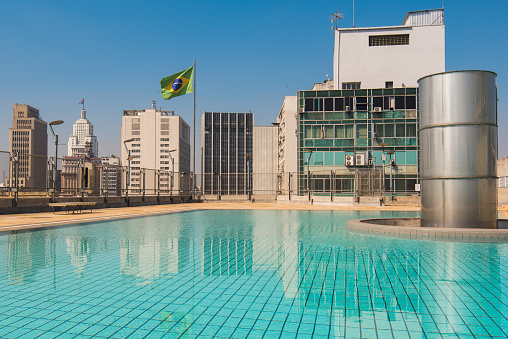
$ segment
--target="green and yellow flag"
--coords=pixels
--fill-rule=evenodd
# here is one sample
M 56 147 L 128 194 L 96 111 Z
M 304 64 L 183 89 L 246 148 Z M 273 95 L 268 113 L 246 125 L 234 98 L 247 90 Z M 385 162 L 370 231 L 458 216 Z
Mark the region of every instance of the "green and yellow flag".
M 161 91 L 163 99 L 169 100 L 174 97 L 187 94 L 193 92 L 193 84 L 192 86 L 193 78 L 193 67 L 191 67 L 186 70 L 174 74 L 170 76 L 166 77 L 161 80 Z

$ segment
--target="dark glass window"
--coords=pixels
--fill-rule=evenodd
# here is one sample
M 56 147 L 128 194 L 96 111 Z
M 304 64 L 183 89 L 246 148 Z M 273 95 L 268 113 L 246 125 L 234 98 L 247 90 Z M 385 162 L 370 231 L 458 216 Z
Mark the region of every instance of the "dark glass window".
M 416 96 L 406 96 L 406 109 L 416 109 Z

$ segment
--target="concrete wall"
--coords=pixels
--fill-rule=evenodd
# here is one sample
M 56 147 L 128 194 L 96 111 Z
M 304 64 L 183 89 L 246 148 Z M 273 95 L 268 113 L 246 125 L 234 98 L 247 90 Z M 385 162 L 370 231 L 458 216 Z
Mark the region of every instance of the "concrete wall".
M 253 194 L 267 194 L 274 193 L 277 186 L 278 147 L 277 149 L 278 133 L 278 126 L 254 126 L 253 129 L 253 179 Z
M 338 29 L 335 33 L 334 64 L 334 85 L 336 89 L 342 89 L 342 82 L 361 82 L 361 88 L 385 88 L 385 81 L 393 81 L 394 87 L 403 87 L 402 83 L 407 87 L 418 87 L 417 80 L 424 76 L 445 71 L 445 25 L 437 26 L 406 26 Z M 369 35 L 394 35 L 396 34 L 409 34 L 409 45 L 377 46 L 369 46 Z
M 289 178 L 289 173 L 292 173 L 295 178 L 291 183 L 291 189 L 296 190 L 297 186 L 296 174 L 297 170 L 297 96 L 286 96 L 278 116 L 277 121 L 279 125 L 279 129 L 278 136 L 279 140 L 278 145 L 278 173 L 282 175 L 281 190 L 288 190 Z

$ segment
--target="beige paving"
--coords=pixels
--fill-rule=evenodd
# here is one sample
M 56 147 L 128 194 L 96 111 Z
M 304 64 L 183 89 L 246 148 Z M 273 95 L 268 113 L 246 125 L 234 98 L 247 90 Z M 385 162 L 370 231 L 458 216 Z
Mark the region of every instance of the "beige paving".
M 419 211 L 421 208 L 411 205 L 389 206 L 345 206 L 323 205 L 306 205 L 274 203 L 189 203 L 185 204 L 176 204 L 113 208 L 99 209 L 94 209 L 92 213 L 88 212 L 71 214 L 73 213 L 60 212 L 54 213 L 50 212 L 18 214 L 0 215 L 0 232 L 5 231 L 19 230 L 55 226 L 66 224 L 92 222 L 104 220 L 147 216 L 152 215 L 196 210 L 217 209 L 242 209 L 265 210 L 347 210 L 370 211 Z

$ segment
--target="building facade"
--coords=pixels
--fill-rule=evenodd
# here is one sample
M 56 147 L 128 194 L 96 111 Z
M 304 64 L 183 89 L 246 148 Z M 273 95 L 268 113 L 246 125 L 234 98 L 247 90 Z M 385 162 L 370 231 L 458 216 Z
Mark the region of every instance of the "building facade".
M 419 121 L 417 81 L 420 77 L 445 70 L 443 9 L 407 13 L 402 26 L 339 29 L 335 31 L 334 75 L 333 86 L 327 80 L 323 85 L 316 84 L 312 91 L 298 91 L 297 96 L 298 125 L 297 140 L 298 185 L 300 192 L 311 191 L 316 194 L 327 192 L 348 195 L 412 194 L 418 189 L 416 185 L 419 181 L 419 146 L 418 137 Z
M 252 160 L 253 164 L 252 169 L 252 194 L 259 195 L 275 195 L 277 190 L 279 177 L 277 172 L 278 166 L 278 124 L 276 122 L 271 126 L 253 126 L 253 145 Z
M 204 194 L 218 194 L 219 191 L 222 195 L 228 194 L 232 195 L 247 194 L 249 189 L 248 185 L 252 183 L 253 139 L 253 124 L 254 120 L 253 113 L 235 113 L 213 112 L 204 112 L 202 116 L 202 129 L 201 133 L 203 177 L 202 183 L 202 187 Z
M 94 195 L 98 195 L 100 192 L 100 181 L 101 159 L 95 158 L 90 158 L 84 154 L 79 154 L 72 156 L 66 156 L 62 157 L 61 184 L 61 193 L 64 195 L 75 195 L 79 193 L 83 190 L 85 194 Z
M 128 169 L 130 161 L 130 180 L 127 180 L 128 174 L 124 175 L 125 180 L 124 189 L 126 185 L 131 193 L 138 194 L 144 192 L 148 194 L 156 194 L 158 190 L 165 194 L 174 192 L 190 193 L 190 127 L 181 117 L 176 115 L 171 111 L 162 111 L 154 109 L 124 110 L 122 118 L 121 135 L 122 148 L 121 155 L 121 163 L 124 169 Z M 129 152 L 132 158 L 128 160 Z
M 297 177 L 296 177 L 298 169 L 297 162 L 297 119 L 298 115 L 297 110 L 297 96 L 286 96 L 277 118 L 278 128 L 278 141 L 277 145 L 278 149 L 278 167 L 277 171 L 279 178 L 278 190 L 281 192 L 285 192 L 292 191 L 297 189 Z
M 418 78 L 428 75 L 445 71 L 445 30 L 443 9 L 408 12 L 401 26 L 353 28 L 344 28 L 335 30 L 334 59 L 333 63 L 334 75 L 334 89 L 382 88 L 389 87 L 417 87 Z
M 73 135 L 69 136 L 68 147 L 68 151 L 67 155 L 72 156 L 80 154 L 84 154 L 90 158 L 98 158 L 98 144 L 97 137 L 93 133 L 93 126 L 90 121 L 86 117 L 86 110 L 82 108 L 81 113 L 81 118 L 77 120 L 73 127 Z
M 417 88 L 371 89 L 314 91 L 298 91 L 298 142 L 298 151 L 297 155 L 300 191 L 305 191 L 309 187 L 314 192 L 331 192 L 362 195 L 382 193 L 382 186 L 388 191 L 406 192 L 414 191 L 418 176 L 418 129 L 419 124 L 418 115 Z M 384 171 L 385 185 L 381 184 Z M 306 181 L 310 171 L 310 182 Z M 383 153 L 385 158 L 383 167 Z
M 122 176 L 123 172 L 122 167 L 120 164 L 120 159 L 113 157 L 110 158 L 106 157 L 102 157 L 101 160 L 100 176 L 100 180 L 101 194 L 105 195 L 114 196 L 122 196 Z
M 12 110 L 12 126 L 9 130 L 9 151 L 12 157 L 9 176 L 6 181 L 8 186 L 15 187 L 16 175 L 17 171 L 18 187 L 36 188 L 45 189 L 47 182 L 47 168 L 48 164 L 47 153 L 47 123 L 42 120 L 39 114 L 39 110 L 28 105 L 23 105 L 15 103 Z

